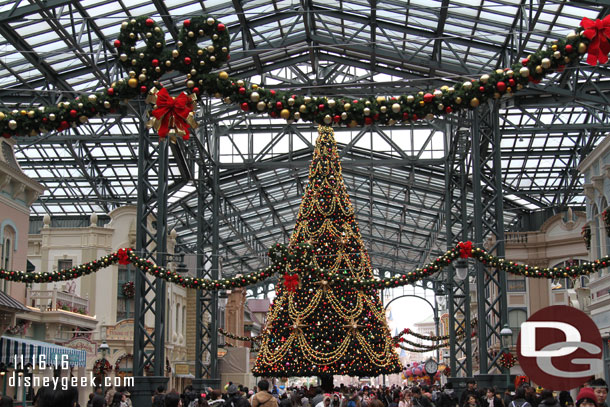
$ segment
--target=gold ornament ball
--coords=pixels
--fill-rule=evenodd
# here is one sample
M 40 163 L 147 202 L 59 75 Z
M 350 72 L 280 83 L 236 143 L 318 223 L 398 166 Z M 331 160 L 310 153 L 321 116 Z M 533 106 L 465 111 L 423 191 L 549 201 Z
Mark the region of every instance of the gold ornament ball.
M 363 109 L 363 112 L 365 116 L 369 116 L 371 112 L 371 109 L 367 107 Z
M 128 57 L 126 54 L 121 54 L 120 56 L 120 60 L 123 62 L 127 61 Z
M 9 128 L 9 129 L 14 130 L 17 128 L 17 122 L 14 120 L 10 120 L 8 124 Z
M 309 104 L 311 101 L 311 97 L 307 96 L 304 97 L 304 102 L 305 104 Z
M 517 84 L 517 90 L 519 91 L 523 89 L 523 85 L 521 84 Z
M 179 51 L 177 50 L 172 50 L 172 56 L 173 58 L 177 58 L 179 55 Z
M 83 115 L 79 117 L 79 121 L 84 124 L 85 123 L 88 121 L 88 117 L 84 115 Z
M 192 31 L 188 31 L 187 35 L 189 38 L 193 38 L 195 37 L 195 33 Z
M 577 38 L 578 36 L 578 34 L 574 31 L 570 32 L 567 36 L 568 41 L 569 40 L 573 40 Z
M 356 120 L 352 120 L 349 124 L 348 126 L 352 128 L 357 126 L 358 124 Z
M 439 89 L 443 92 L 447 92 L 449 88 L 449 86 L 445 85 L 444 85 Z
M 134 39 L 135 37 L 135 33 L 131 32 L 133 33 L 129 33 L 129 37 L 130 39 Z
M 289 106 L 293 106 L 295 103 L 295 99 L 293 98 L 288 98 L 288 100 L 287 101 Z
M 253 90 L 256 90 L 260 87 L 256 84 L 252 84 L 251 87 Z
M 236 82 L 237 86 L 242 87 L 246 86 L 245 85 L 244 81 L 243 80 L 239 80 Z
M 294 118 L 294 120 L 299 120 L 300 118 L 300 114 L 299 112 L 295 112 L 293 116 Z
M 476 98 L 471 99 L 470 103 L 471 107 L 475 108 L 479 106 L 480 102 L 479 102 L 478 98 L 474 97 Z
M 231 102 L 231 98 L 229 97 L 225 97 L 223 101 L 224 101 L 225 104 L 230 104 Z
M 541 66 L 545 69 L 549 69 L 551 66 L 551 60 L 548 58 L 543 58 L 541 62 Z
M 304 105 L 300 105 L 299 110 L 301 113 L 305 113 L 307 112 L 307 108 L 306 105 L 302 104 Z
M 387 111 L 387 106 L 381 106 L 380 111 L 385 114 Z
M 160 33 L 161 32 L 161 28 L 157 26 L 155 26 L 154 30 L 156 33 Z
M 514 74 L 513 70 L 510 70 L 510 69 L 506 71 L 506 75 L 510 78 L 513 78 Z
M 182 41 L 178 41 L 177 43 L 177 47 L 179 48 L 183 46 L 183 42 Z
M 473 89 L 472 88 L 472 82 L 468 81 L 467 81 L 463 83 L 462 87 L 467 90 Z
M 541 65 L 537 65 L 535 69 L 535 71 L 537 74 L 541 74 L 543 73 L 543 69 Z
M 333 109 L 336 105 L 336 101 L 333 99 L 329 99 L 327 103 L 328 103 L 329 108 Z
M 155 45 L 156 48 L 160 48 L 164 45 L 160 42 L 157 42 Z
M 341 115 L 341 119 L 343 120 L 347 120 L 348 116 L 349 115 L 345 112 L 344 111 Z
M 290 111 L 287 109 L 282 109 L 280 113 L 280 116 L 284 119 L 289 119 L 290 117 Z
M 257 92 L 252 92 L 250 96 L 250 100 L 253 102 L 258 102 L 260 99 L 260 94 Z
M 171 62 L 170 60 L 166 60 L 165 63 L 166 67 L 171 67 Z
M 0 120 L 4 120 L 6 117 L 5 113 L 1 112 L 0 113 Z
M 580 54 L 584 54 L 587 50 L 587 46 L 586 44 L 581 42 L 578 46 L 578 51 Z
M 89 102 L 94 103 L 97 101 L 97 96 L 95 95 L 89 95 L 88 98 Z
M 196 69 L 192 69 L 190 72 L 190 73 L 191 76 L 195 76 L 197 74 L 197 70 Z
M 551 47 L 551 50 L 556 51 L 558 48 L 559 47 L 555 44 L 554 43 Z
M 445 107 L 444 104 L 440 103 L 437 106 L 438 110 L 442 111 L 442 109 L 443 111 Z
M 380 104 L 384 103 L 386 100 L 386 98 L 382 96 L 378 96 L 376 99 L 377 103 Z
M 121 26 L 122 29 L 126 29 L 127 28 L 129 23 L 125 21 L 125 22 L 122 23 Z
M 128 86 L 132 88 L 136 88 L 138 85 L 138 80 L 135 78 L 130 78 L 128 81 Z
M 345 103 L 344 106 L 344 110 L 347 111 L 351 108 L 351 104 L 349 103 Z
M 152 37 L 152 33 L 151 32 L 147 32 L 146 34 L 146 38 L 151 38 Z
M 556 51 L 553 53 L 553 57 L 556 59 L 562 58 L 560 57 L 562 56 L 560 51 Z
M 49 120 L 54 121 L 56 120 L 56 115 L 52 113 L 50 114 L 49 115 Z M 109 101 L 108 104 L 110 104 Z
M 571 60 L 570 57 L 566 57 L 568 56 L 564 57 L 564 61 L 566 64 L 570 63 Z
M 521 67 L 519 72 L 522 77 L 529 77 L 530 73 L 530 72 L 529 68 L 525 67 Z
M 397 121 L 393 119 L 389 119 L 388 122 L 389 125 L 394 125 L 396 122 Z
M 64 102 L 63 105 L 64 108 L 66 109 L 70 108 L 70 103 L 68 102 Z
M 415 99 L 413 95 L 408 95 L 407 98 L 407 102 L 409 103 L 413 103 Z
M 480 82 L 483 82 L 481 83 L 485 84 L 489 81 L 489 77 L 490 78 L 488 74 L 485 74 L 480 77 Z
M 35 111 L 31 110 L 30 112 L 29 110 L 27 114 L 29 118 L 34 118 L 35 114 Z
M 215 47 L 213 45 L 209 45 L 207 48 L 207 50 L 209 53 L 213 53 L 215 51 Z
M 215 23 L 215 19 L 211 17 L 210 16 L 207 20 L 207 24 L 211 26 L 212 25 Z
M 441 98 L 443 94 L 444 93 L 440 90 L 435 90 L 433 93 L 434 97 L 439 98 Z
M 138 77 L 138 81 L 143 82 L 145 82 L 147 80 L 147 76 L 143 74 L 140 74 Z
M 257 110 L 261 111 L 265 110 L 266 106 L 266 103 L 263 101 L 259 101 L 257 104 Z
M 216 61 L 216 57 L 213 55 L 211 56 L 209 57 L 211 58 L 209 58 L 211 62 L 215 62 Z
M 449 94 L 453 94 L 455 92 L 455 88 L 453 87 L 448 87 L 447 91 Z
M 332 117 L 329 115 L 325 115 L 324 119 L 324 123 L 328 125 L 329 123 L 330 125 L 332 121 Z
M 198 56 L 202 56 L 204 52 L 203 49 L 199 49 L 198 48 L 197 53 Z
M 422 100 L 423 101 L 419 101 L 419 105 L 422 106 L 426 105 L 424 104 L 426 103 Z
M 222 80 L 227 80 L 229 76 L 227 72 L 225 71 L 221 71 L 219 74 L 219 78 Z
M 501 75 L 502 75 L 504 71 L 502 70 L 504 69 L 496 69 L 496 74 Z
M 435 116 L 433 115 L 435 114 L 430 113 L 426 115 L 426 119 L 429 120 L 433 120 Z
M 193 80 L 188 80 L 186 84 L 187 88 L 193 88 L 195 84 Z
M 199 65 L 201 66 L 205 66 L 205 61 L 201 60 L 203 61 L 200 61 Z

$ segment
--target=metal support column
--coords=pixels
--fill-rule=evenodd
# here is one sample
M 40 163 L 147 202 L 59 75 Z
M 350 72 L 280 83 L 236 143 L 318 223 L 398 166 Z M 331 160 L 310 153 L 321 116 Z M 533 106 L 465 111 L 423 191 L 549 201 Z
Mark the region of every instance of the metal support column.
M 505 256 L 503 210 L 503 199 L 500 146 L 501 140 L 498 119 L 498 102 L 491 102 L 472 112 L 472 135 L 474 223 L 475 243 L 480 246 L 489 242 L 493 246 L 485 248 L 491 253 L 501 258 Z M 500 388 L 504 386 L 504 380 L 496 382 L 496 378 L 487 375 L 503 372 L 498 363 L 501 353 L 501 342 L 500 331 L 507 320 L 506 274 L 494 268 L 488 268 L 479 262 L 475 262 L 477 285 L 478 335 L 479 350 L 478 355 L 480 380 L 494 380 L 486 385 L 498 384 Z M 492 198 L 482 198 L 483 189 Z
M 469 223 L 467 211 L 467 168 L 466 161 L 469 148 L 469 131 L 461 127 L 456 128 L 448 127 L 445 135 L 446 151 L 448 151 L 447 167 L 445 173 L 446 198 L 445 202 L 446 218 L 446 231 L 448 248 L 454 247 L 458 242 L 468 240 Z M 450 366 L 452 378 L 472 377 L 472 360 L 470 356 L 472 351 L 471 334 L 469 279 L 459 281 L 455 279 L 455 272 L 453 267 L 448 267 L 445 283 L 448 289 L 448 302 L 450 349 Z M 457 331 L 465 332 L 462 337 L 458 338 Z
M 201 278 L 220 279 L 219 260 L 219 215 L 220 211 L 218 149 L 218 132 L 214 131 L 210 135 L 209 126 L 205 125 L 199 134 L 202 139 L 198 144 L 198 157 L 199 169 L 197 182 L 198 210 L 197 265 L 197 276 Z M 218 369 L 218 292 L 198 290 L 196 298 L 196 313 L 197 317 L 196 332 L 195 378 L 192 383 L 196 391 L 203 391 L 206 387 L 220 388 L 220 379 Z
M 135 385 L 132 395 L 134 405 L 149 405 L 154 391 L 160 385 L 166 385 L 168 378 L 164 376 L 165 366 L 164 314 L 166 285 L 164 280 L 148 276 L 145 271 L 136 268 L 135 285 L 134 334 L 134 367 Z M 141 112 L 138 169 L 138 199 L 136 227 L 136 253 L 143 259 L 150 259 L 164 265 L 164 255 L 166 251 L 167 234 L 166 215 L 167 204 L 168 140 L 159 141 L 154 137 L 150 137 L 146 124 L 144 108 Z M 144 376 L 144 369 L 148 366 L 154 371 L 154 376 Z M 154 330 L 149 331 L 150 324 L 146 322 L 154 323 Z

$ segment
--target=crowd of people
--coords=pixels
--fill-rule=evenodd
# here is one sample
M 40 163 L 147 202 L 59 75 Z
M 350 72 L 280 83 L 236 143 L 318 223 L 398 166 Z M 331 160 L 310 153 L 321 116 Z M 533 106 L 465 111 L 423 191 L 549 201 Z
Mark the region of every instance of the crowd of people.
M 209 389 L 201 393 L 194 390 L 192 386 L 187 386 L 181 394 L 175 390 L 167 392 L 160 386 L 151 399 L 151 407 L 607 407 L 608 386 L 603 379 L 595 379 L 580 387 L 575 402 L 569 392 L 565 391 L 557 393 L 547 389 L 537 388 L 525 384 L 520 386 L 512 392 L 499 393 L 495 388 L 478 388 L 475 380 L 468 380 L 466 388 L 458 395 L 451 382 L 442 387 L 436 385 L 430 386 L 422 385 L 381 387 L 377 388 L 365 386 L 358 388 L 351 386 L 340 385 L 331 392 L 325 392 L 319 387 L 290 387 L 284 390 L 263 379 L 251 390 L 243 386 L 229 383 L 224 393 L 218 390 Z M 90 394 L 86 407 L 132 407 L 129 390 L 122 388 L 109 388 L 104 392 L 98 388 L 95 392 Z M 64 391 L 54 391 L 43 388 L 36 394 L 34 405 L 38 407 L 79 407 L 76 389 Z M 12 407 L 13 403 L 9 396 L 0 397 L 0 407 Z

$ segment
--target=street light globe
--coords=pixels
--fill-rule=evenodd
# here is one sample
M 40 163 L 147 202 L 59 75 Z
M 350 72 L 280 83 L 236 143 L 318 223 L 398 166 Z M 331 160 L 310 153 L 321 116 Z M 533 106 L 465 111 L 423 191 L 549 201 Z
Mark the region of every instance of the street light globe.
M 506 323 L 501 330 L 500 333 L 501 338 L 503 347 L 509 349 L 512 347 L 513 332 L 510 327 Z
M 455 264 L 456 279 L 460 281 L 462 281 L 466 279 L 468 275 L 468 264 L 467 260 L 463 259 L 459 259 Z
M 98 352 L 102 354 L 102 356 L 106 356 L 110 349 L 109 345 L 105 342 L 107 341 L 103 341 L 98 348 Z

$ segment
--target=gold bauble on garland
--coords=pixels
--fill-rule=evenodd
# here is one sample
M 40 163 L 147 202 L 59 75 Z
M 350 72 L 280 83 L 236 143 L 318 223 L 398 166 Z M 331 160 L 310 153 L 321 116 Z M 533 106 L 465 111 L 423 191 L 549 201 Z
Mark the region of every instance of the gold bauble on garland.
M 470 103 L 471 107 L 475 108 L 479 106 L 480 102 L 478 98 L 475 97 L 471 99 Z

